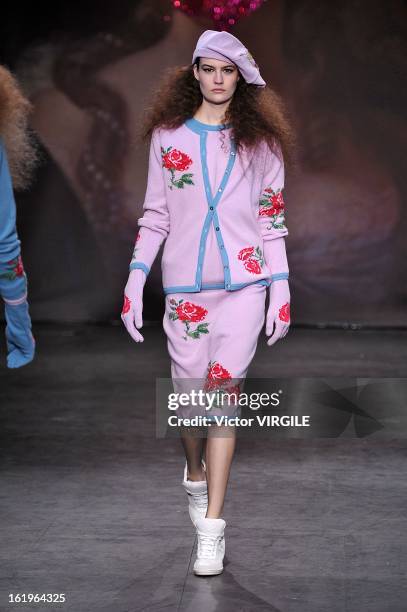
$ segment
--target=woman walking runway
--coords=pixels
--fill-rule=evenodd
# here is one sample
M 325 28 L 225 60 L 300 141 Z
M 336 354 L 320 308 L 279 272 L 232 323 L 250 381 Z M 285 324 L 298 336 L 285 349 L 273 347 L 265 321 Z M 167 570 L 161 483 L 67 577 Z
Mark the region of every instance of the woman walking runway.
M 159 86 L 144 128 L 144 137 L 151 136 L 147 189 L 125 292 L 122 319 L 129 333 L 136 342 L 144 341 L 141 333 L 144 284 L 160 247 L 165 239 L 162 268 L 165 309 L 163 320 L 174 383 L 201 379 L 206 390 L 238 393 L 256 350 L 259 335 L 265 321 L 269 346 L 287 334 L 290 323 L 289 273 L 285 247 L 286 226 L 283 195 L 285 154 L 289 155 L 292 139 L 292 132 L 280 98 L 263 80 L 256 62 L 243 44 L 228 32 L 207 30 L 199 37 L 190 66 L 174 69 Z M 186 428 L 182 428 L 181 437 L 186 459 L 182 484 L 188 496 L 189 512 L 198 537 L 198 550 L 193 572 L 198 575 L 220 574 L 223 569 L 226 521 L 221 516 L 236 442 L 234 428 L 226 425 L 221 432 L 208 430 L 203 438 Z M 267 291 L 270 299 L 267 313 L 265 309 Z

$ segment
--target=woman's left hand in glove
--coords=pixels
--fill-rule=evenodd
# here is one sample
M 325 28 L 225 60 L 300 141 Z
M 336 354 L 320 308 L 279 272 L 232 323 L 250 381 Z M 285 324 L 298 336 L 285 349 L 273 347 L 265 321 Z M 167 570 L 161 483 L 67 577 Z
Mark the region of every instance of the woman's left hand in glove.
M 270 298 L 269 305 L 266 317 L 266 336 L 270 336 L 267 342 L 269 346 L 273 345 L 276 341 L 284 337 L 288 332 L 290 325 L 290 293 L 288 280 L 282 279 L 273 282 L 270 286 Z

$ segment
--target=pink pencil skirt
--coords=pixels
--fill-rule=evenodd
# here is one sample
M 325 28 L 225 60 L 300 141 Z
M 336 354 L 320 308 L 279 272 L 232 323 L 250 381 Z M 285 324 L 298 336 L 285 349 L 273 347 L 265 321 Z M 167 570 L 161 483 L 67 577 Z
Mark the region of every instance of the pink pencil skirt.
M 205 389 L 225 388 L 236 383 L 236 378 L 243 381 L 255 353 L 259 336 L 265 320 L 266 285 L 252 284 L 232 292 L 228 292 L 223 289 L 209 290 L 193 293 L 166 294 L 163 327 L 167 337 L 167 345 L 170 358 L 172 379 L 198 379 L 202 381 Z

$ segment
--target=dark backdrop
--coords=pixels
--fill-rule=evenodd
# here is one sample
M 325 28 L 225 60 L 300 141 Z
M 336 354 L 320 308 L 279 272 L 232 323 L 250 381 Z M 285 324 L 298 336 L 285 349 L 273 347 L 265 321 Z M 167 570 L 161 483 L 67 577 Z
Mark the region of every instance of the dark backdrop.
M 285 99 L 297 129 L 299 144 L 297 173 L 287 170 L 285 195 L 289 233 L 287 245 L 290 268 L 293 322 L 353 322 L 394 325 L 407 323 L 406 248 L 406 192 L 405 145 L 407 133 L 406 116 L 406 4 L 394 0 L 327 2 L 297 0 L 276 2 L 270 0 L 231 31 L 245 43 L 260 66 L 262 75 Z M 40 12 L 37 6 L 9 5 L 1 25 L 0 61 L 12 69 L 35 106 L 31 124 L 38 136 L 43 161 L 29 192 L 16 194 L 19 230 L 25 267 L 29 276 L 29 298 L 33 320 L 111 320 L 120 316 L 123 292 L 146 185 L 148 146 L 137 139 L 137 127 L 157 78 L 167 66 L 189 64 L 198 35 L 214 25 L 204 16 L 191 17 L 171 8 L 171 2 L 103 2 L 77 3 L 55 3 Z M 154 265 L 147 284 L 144 319 L 161 319 L 163 310 L 159 257 Z

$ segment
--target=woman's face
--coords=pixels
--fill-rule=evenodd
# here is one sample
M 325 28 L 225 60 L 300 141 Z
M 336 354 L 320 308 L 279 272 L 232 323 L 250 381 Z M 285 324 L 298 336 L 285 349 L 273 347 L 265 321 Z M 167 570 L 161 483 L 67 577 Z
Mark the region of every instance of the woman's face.
M 200 62 L 199 71 L 196 65 L 193 66 L 195 78 L 199 81 L 202 95 L 208 101 L 217 104 L 223 103 L 231 99 L 235 91 L 239 77 L 238 69 L 234 63 L 215 59 L 201 57 Z

